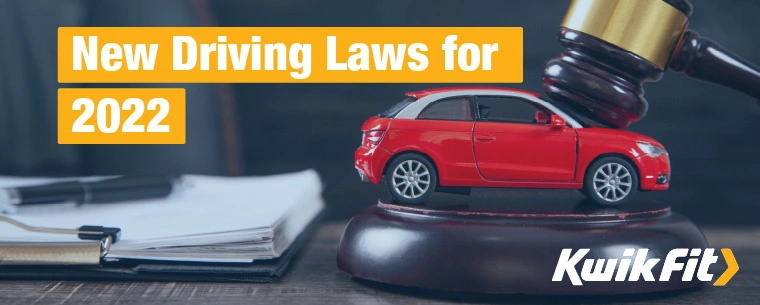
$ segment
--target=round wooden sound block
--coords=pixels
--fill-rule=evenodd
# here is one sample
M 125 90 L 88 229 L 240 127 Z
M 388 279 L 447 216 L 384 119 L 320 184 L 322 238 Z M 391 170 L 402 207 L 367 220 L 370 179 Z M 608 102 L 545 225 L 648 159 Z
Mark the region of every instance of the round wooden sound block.
M 434 201 L 424 206 L 402 206 L 385 199 L 355 215 L 348 225 L 341 240 L 337 261 L 340 270 L 354 277 L 390 284 L 450 291 L 507 294 L 519 293 L 532 294 L 622 294 L 667 291 L 700 286 L 700 281 L 681 281 L 682 272 L 674 272 L 667 282 L 656 281 L 668 251 L 675 248 L 706 248 L 707 243 L 701 231 L 687 218 L 671 211 L 669 206 L 653 201 L 632 202 L 620 207 L 604 207 L 577 200 L 556 197 L 522 198 L 514 202 L 505 198 L 479 198 L 471 203 L 462 203 L 462 199 L 451 201 L 433 197 Z M 660 258 L 660 262 L 653 270 L 655 281 L 626 281 L 584 281 L 575 286 L 565 272 L 561 281 L 552 281 L 562 249 L 572 249 L 574 255 L 580 248 L 590 250 L 574 268 L 580 277 L 585 259 L 634 259 L 630 253 L 624 255 L 624 250 L 631 249 L 648 249 L 647 258 Z

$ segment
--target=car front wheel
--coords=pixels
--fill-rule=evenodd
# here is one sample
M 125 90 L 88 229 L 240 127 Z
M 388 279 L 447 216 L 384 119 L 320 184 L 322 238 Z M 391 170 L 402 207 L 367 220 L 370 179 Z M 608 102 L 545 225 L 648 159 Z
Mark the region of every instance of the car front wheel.
M 412 153 L 408 153 L 399 156 L 392 161 L 387 168 L 385 174 L 385 182 L 389 192 L 397 203 L 409 205 L 417 205 L 422 204 L 427 201 L 434 191 L 437 184 L 437 174 L 435 168 L 428 159 L 420 155 Z
M 605 205 L 620 205 L 630 201 L 638 189 L 638 177 L 634 167 L 631 163 L 622 158 L 613 156 L 609 157 L 604 157 L 596 161 L 590 165 L 584 179 L 584 193 L 597 203 Z

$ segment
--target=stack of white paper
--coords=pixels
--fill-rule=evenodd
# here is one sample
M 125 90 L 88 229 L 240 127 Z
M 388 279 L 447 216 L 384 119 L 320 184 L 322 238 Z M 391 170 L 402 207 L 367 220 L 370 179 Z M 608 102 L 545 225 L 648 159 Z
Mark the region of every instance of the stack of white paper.
M 262 177 L 235 177 L 185 176 L 185 185 L 167 198 L 118 203 L 85 204 L 80 206 L 56 204 L 21 207 L 16 214 L 6 216 L 29 225 L 60 228 L 75 228 L 85 225 L 96 225 L 122 228 L 122 238 L 110 248 L 107 259 L 144 259 L 209 262 L 251 262 L 258 259 L 269 259 L 279 257 L 324 207 L 321 195 L 322 185 L 316 171 L 309 170 L 296 173 Z M 0 241 L 76 241 L 76 236 L 37 233 L 25 231 L 0 221 Z M 9 178 L 0 178 L 0 187 L 28 185 L 51 180 Z

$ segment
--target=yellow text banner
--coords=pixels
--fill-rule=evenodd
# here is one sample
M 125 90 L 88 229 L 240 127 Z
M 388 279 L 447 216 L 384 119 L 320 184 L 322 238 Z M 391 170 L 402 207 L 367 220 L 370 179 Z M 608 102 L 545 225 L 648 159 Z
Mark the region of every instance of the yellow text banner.
M 59 88 L 58 93 L 58 144 L 186 144 L 186 103 L 185 89 L 181 88 Z
M 523 81 L 523 29 L 519 27 L 258 27 L 241 28 L 220 27 L 60 27 L 58 31 L 58 80 L 62 83 L 519 83 Z

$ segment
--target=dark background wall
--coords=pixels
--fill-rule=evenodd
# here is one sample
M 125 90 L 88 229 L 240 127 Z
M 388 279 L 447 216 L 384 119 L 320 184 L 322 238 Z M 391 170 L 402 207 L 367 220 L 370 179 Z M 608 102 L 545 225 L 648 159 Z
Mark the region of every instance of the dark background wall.
M 660 82 L 645 86 L 650 106 L 648 116 L 628 129 L 649 135 L 661 141 L 669 151 L 672 162 L 673 180 L 669 191 L 645 194 L 652 199 L 664 201 L 701 224 L 757 224 L 760 206 L 760 106 L 747 96 L 713 85 L 702 83 L 669 71 Z M 434 84 L 305 85 L 235 84 L 244 138 L 248 174 L 269 174 L 312 167 L 318 169 L 327 185 L 325 196 L 334 217 L 348 217 L 386 193 L 383 186 L 361 183 L 352 165 L 352 155 L 361 138 L 359 127 L 365 119 L 400 100 L 406 91 L 438 86 Z M 541 67 L 544 62 L 563 51 L 555 39 L 558 26 L 570 1 L 544 0 L 519 1 L 417 0 L 356 1 L 346 0 L 318 1 L 279 1 L 275 2 L 249 1 L 214 1 L 213 8 L 224 26 L 523 26 L 525 38 L 525 82 L 509 86 L 541 92 Z M 760 20 L 760 2 L 751 0 L 722 1 L 692 0 L 695 8 L 690 27 L 753 62 L 760 63 Z M 508 195 L 522 196 L 524 191 L 503 190 Z M 575 192 L 568 192 L 567 196 L 576 196 Z
M 224 173 L 222 159 L 229 156 L 228 142 L 218 127 L 231 121 L 219 114 L 219 89 L 205 84 L 188 85 L 188 145 L 176 146 L 68 146 L 55 144 L 55 92 L 58 87 L 55 68 L 55 35 L 57 26 L 169 26 L 198 26 L 214 21 L 221 26 L 523 26 L 525 38 L 525 82 L 508 86 L 541 92 L 541 68 L 544 62 L 563 51 L 554 37 L 570 0 L 392 0 L 376 1 L 330 0 L 317 1 L 295 0 L 259 1 L 235 0 L 0 0 L 0 174 L 25 175 L 73 175 L 150 173 L 157 172 Z M 361 142 L 360 123 L 403 98 L 403 92 L 439 86 L 434 84 L 234 84 L 231 95 L 237 100 L 232 109 L 237 115 L 244 168 L 247 174 L 265 175 L 316 167 L 326 183 L 325 196 L 333 218 L 347 218 L 387 193 L 383 186 L 361 183 L 353 166 L 353 152 Z M 667 202 L 700 224 L 760 224 L 760 106 L 747 96 L 668 71 L 662 81 L 646 86 L 650 114 L 629 129 L 655 137 L 668 148 L 672 162 L 673 178 L 670 191 L 647 193 L 646 198 Z M 753 62 L 760 63 L 760 0 L 692 0 L 695 8 L 690 27 Z M 544 192 L 500 190 L 507 202 L 532 195 L 554 197 Z M 558 191 L 549 193 L 578 199 L 576 191 Z M 484 194 L 479 191 L 461 200 L 475 200 Z

